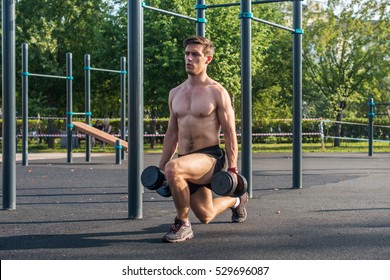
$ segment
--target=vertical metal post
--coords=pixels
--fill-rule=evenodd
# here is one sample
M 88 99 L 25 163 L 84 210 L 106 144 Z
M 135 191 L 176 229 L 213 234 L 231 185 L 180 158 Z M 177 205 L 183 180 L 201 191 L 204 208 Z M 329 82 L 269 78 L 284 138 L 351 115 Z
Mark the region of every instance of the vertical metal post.
M 126 73 L 127 75 L 126 66 L 126 57 L 121 57 L 120 65 L 121 75 L 120 81 L 121 101 L 121 139 L 126 142 Z M 121 149 L 121 160 L 125 159 L 125 153 L 124 149 Z
M 67 156 L 67 163 L 72 163 L 72 141 L 73 143 L 72 134 L 73 125 L 72 122 L 72 117 L 73 113 L 72 106 L 72 54 L 67 52 L 66 57 L 66 72 L 67 78 L 66 82 L 67 102 Z
M 324 129 L 324 125 L 322 124 L 325 122 L 321 119 L 319 127 L 320 136 L 321 140 L 321 148 L 324 149 L 325 149 L 325 142 Z
M 241 0 L 241 12 L 240 16 L 241 20 L 241 79 L 242 83 L 241 88 L 241 130 L 242 134 L 241 141 L 241 174 L 247 179 L 249 196 L 252 197 L 252 92 L 251 49 L 251 20 L 252 16 L 251 9 L 251 0 Z
M 369 124 L 369 131 L 368 140 L 369 138 L 368 145 L 368 156 L 372 156 L 373 154 L 373 120 L 375 116 L 375 103 L 373 98 L 369 98 L 368 104 L 369 108 L 368 112 Z
M 196 35 L 205 37 L 205 26 L 206 22 L 205 15 L 206 5 L 205 0 L 197 0 L 195 8 L 196 8 L 196 17 L 198 20 L 196 24 Z
M 299 0 L 293 2 L 293 27 L 295 31 L 293 35 L 293 184 L 292 188 L 302 188 L 302 32 L 302 2 Z
M 2 3 L 2 98 L 3 124 L 2 128 L 3 142 L 2 150 L 3 164 L 3 170 L 2 177 L 3 183 L 2 187 L 3 191 L 3 210 L 12 210 L 16 209 L 16 142 L 15 138 L 16 134 L 16 118 L 15 69 L 15 0 L 3 0 Z
M 28 110 L 28 44 L 24 43 L 22 45 L 22 126 L 23 124 L 22 131 L 22 166 L 28 166 Z
M 115 148 L 116 154 L 116 161 L 115 163 L 117 164 L 121 164 L 121 151 L 123 148 L 121 144 L 121 140 L 116 140 L 116 144 Z
M 143 168 L 143 158 L 144 154 L 143 139 L 143 112 L 144 108 L 143 103 L 143 53 L 142 49 L 143 43 L 143 36 L 142 32 L 143 28 L 143 21 L 142 0 L 128 0 L 128 67 L 129 71 L 128 80 L 128 94 L 129 98 L 128 106 L 129 114 L 128 112 L 129 154 L 130 154 L 128 168 L 128 215 L 130 219 L 142 219 L 142 186 L 140 182 L 140 175 Z
M 90 55 L 85 53 L 84 58 L 84 62 L 85 84 L 85 107 L 86 117 L 85 115 L 87 125 L 91 125 L 91 72 Z M 91 139 L 90 135 L 86 134 L 85 138 L 86 144 L 86 162 L 91 162 Z

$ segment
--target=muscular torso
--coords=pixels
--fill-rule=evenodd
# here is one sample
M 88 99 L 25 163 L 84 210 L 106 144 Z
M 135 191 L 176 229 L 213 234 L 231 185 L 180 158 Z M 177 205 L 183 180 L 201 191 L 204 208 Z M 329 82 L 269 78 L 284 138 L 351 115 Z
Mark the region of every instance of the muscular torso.
M 178 150 L 179 154 L 185 154 L 207 147 L 219 144 L 219 138 L 220 124 L 217 112 L 217 98 L 220 93 L 218 89 L 218 84 L 212 81 L 208 84 L 194 87 L 189 87 L 185 83 L 174 89 L 171 102 L 171 109 L 177 120 L 178 128 Z

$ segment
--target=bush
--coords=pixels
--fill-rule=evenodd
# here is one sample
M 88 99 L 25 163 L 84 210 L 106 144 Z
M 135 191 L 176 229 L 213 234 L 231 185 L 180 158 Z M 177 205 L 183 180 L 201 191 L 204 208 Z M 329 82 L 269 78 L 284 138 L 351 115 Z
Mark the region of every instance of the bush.
M 277 133 L 292 133 L 293 128 L 293 123 L 291 119 L 263 119 L 252 121 L 252 133 L 269 134 L 269 135 L 253 136 L 253 143 L 292 143 L 292 135 L 277 135 Z M 343 137 L 368 139 L 368 118 L 349 118 L 343 120 L 341 133 Z M 325 136 L 335 136 L 334 132 L 336 125 L 335 121 L 330 121 L 319 119 L 303 119 L 302 128 L 302 133 L 319 133 L 321 121 L 323 125 L 323 132 Z M 380 117 L 374 118 L 374 139 L 390 140 L 390 126 L 388 118 Z M 164 134 L 168 126 L 168 119 L 144 119 L 144 130 L 146 134 Z M 39 119 L 33 119 L 28 121 L 30 135 L 33 131 L 39 134 L 49 134 L 49 118 L 41 118 Z M 59 134 L 66 130 L 66 120 L 58 118 L 56 119 L 51 119 L 52 125 L 52 129 L 51 134 Z M 302 138 L 303 143 L 320 143 L 322 138 L 318 135 L 304 135 Z M 120 119 L 111 119 L 110 122 L 112 126 L 114 134 L 118 134 L 121 128 L 120 123 Z M 22 120 L 17 118 L 17 134 L 21 136 L 22 130 Z M 237 132 L 241 134 L 241 119 L 236 119 Z M 40 142 L 47 142 L 47 137 L 40 137 Z M 2 121 L 0 118 L 0 134 L 2 130 Z M 158 137 L 152 141 L 161 140 L 163 138 Z M 93 125 L 97 119 L 93 118 L 92 123 Z M 83 121 L 75 117 L 74 120 Z M 148 142 L 151 137 L 144 140 Z

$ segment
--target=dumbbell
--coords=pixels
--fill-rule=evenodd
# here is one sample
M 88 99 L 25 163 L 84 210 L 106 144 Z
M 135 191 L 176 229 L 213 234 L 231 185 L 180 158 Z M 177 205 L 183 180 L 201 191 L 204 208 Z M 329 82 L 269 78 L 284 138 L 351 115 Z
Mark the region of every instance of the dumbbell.
M 141 182 L 144 187 L 150 190 L 156 190 L 156 192 L 160 195 L 164 197 L 170 197 L 171 195 L 170 189 L 168 183 L 162 170 L 155 166 L 150 166 L 146 168 L 145 168 L 141 175 Z
M 212 191 L 216 193 L 217 195 L 224 196 L 239 197 L 244 194 L 247 190 L 247 182 L 245 178 L 241 175 L 237 173 L 238 183 L 236 180 L 233 172 L 227 171 L 222 171 L 217 173 L 212 177 L 211 186 Z

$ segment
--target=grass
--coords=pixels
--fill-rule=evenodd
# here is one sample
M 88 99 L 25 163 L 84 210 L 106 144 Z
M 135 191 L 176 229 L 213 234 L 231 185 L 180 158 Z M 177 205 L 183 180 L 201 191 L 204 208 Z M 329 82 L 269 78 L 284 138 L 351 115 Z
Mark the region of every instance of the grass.
M 342 153 L 349 152 L 364 153 L 368 153 L 368 142 L 342 142 L 340 147 L 334 147 L 332 143 L 326 143 L 324 147 L 322 147 L 321 143 L 302 143 L 302 151 L 306 153 L 326 152 L 333 153 Z M 253 152 L 272 152 L 274 153 L 283 152 L 287 153 L 292 152 L 293 149 L 292 144 L 282 144 L 253 144 Z M 375 143 L 373 147 L 373 151 L 378 152 L 390 152 L 390 145 L 387 143 Z
M 302 143 L 302 152 L 307 153 L 324 152 L 341 153 L 345 152 L 368 153 L 368 142 L 349 142 L 343 141 L 340 147 L 334 147 L 332 142 L 325 143 L 325 147 L 321 147 L 321 143 Z M 255 153 L 263 153 L 267 152 L 278 153 L 291 153 L 293 148 L 291 143 L 254 143 L 251 150 Z M 29 145 L 28 149 L 29 153 L 49 153 L 51 152 L 66 153 L 66 149 L 60 147 L 60 142 L 56 140 L 54 149 L 49 149 L 45 143 L 40 144 L 34 141 L 32 141 Z M 115 147 L 108 145 L 103 146 L 97 145 L 92 149 L 92 153 L 115 153 Z M 390 147 L 389 143 L 379 142 L 374 142 L 373 151 L 376 152 L 390 152 Z M 162 144 L 158 143 L 153 150 L 149 143 L 145 143 L 144 148 L 145 153 L 162 153 Z M 79 148 L 74 148 L 73 153 L 85 153 L 85 142 L 82 141 Z M 22 152 L 21 141 L 18 141 L 17 152 Z M 240 144 L 238 148 L 241 148 Z
M 302 152 L 307 153 L 326 152 L 337 153 L 349 152 L 364 153 L 368 153 L 368 142 L 347 142 L 343 141 L 340 147 L 334 147 L 333 142 L 325 143 L 323 148 L 321 143 L 302 143 Z M 252 151 L 255 153 L 291 153 L 293 149 L 292 143 L 253 143 L 252 146 Z M 390 152 L 390 144 L 382 142 L 375 142 L 373 146 L 373 152 Z M 151 149 L 147 143 L 144 148 L 146 153 L 162 153 L 162 144 L 156 145 L 155 149 Z M 241 147 L 239 144 L 239 150 Z

